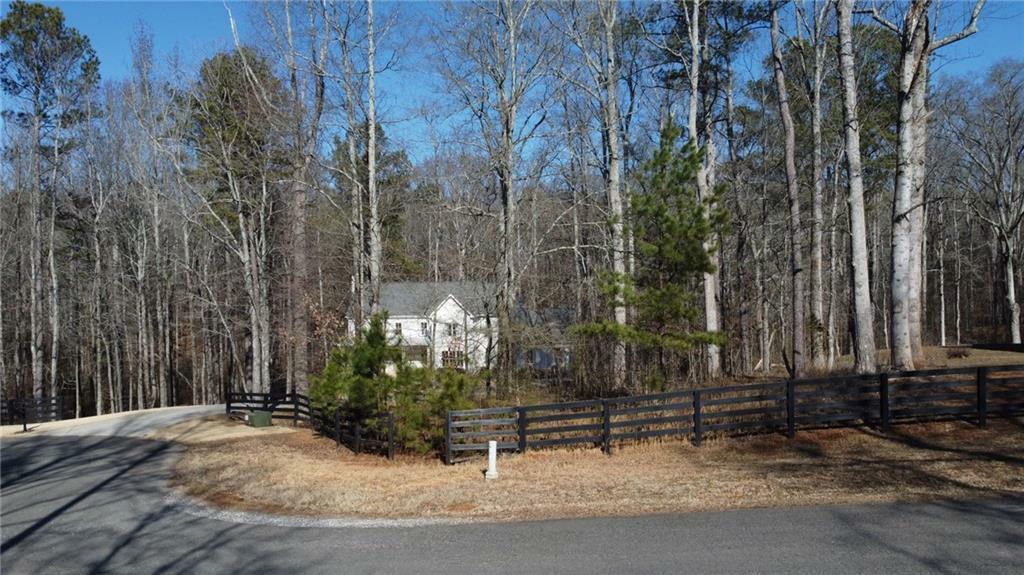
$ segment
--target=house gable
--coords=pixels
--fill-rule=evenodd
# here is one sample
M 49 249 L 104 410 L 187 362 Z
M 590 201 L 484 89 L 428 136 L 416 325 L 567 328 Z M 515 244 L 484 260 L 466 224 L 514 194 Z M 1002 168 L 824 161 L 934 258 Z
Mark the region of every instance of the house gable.
M 453 294 L 448 294 L 434 309 L 430 314 L 430 318 L 435 321 L 442 322 L 450 322 L 456 319 L 461 322 L 464 318 L 473 322 L 474 316 Z

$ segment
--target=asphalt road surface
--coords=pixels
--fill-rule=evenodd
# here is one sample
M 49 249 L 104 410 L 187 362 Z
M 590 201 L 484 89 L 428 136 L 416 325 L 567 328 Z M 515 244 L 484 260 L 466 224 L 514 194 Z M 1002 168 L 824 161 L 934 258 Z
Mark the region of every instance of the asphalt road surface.
M 403 527 L 310 528 L 228 522 L 193 513 L 168 495 L 167 481 L 179 447 L 128 436 L 157 423 L 134 421 L 128 426 L 103 427 L 99 436 L 44 436 L 4 440 L 0 448 L 0 527 L 2 542 L 0 569 L 4 575 L 78 573 L 355 573 L 466 574 L 551 573 L 621 574 L 627 573 L 1024 573 L 1024 499 L 995 499 L 967 502 L 752 510 L 629 518 Z
M 143 437 L 148 433 L 177 423 L 206 415 L 224 413 L 225 405 L 192 406 L 152 409 L 135 412 L 129 412 L 84 418 L 79 420 L 67 420 L 37 424 L 29 424 L 30 436 L 65 436 L 69 435 L 82 436 L 104 436 Z M 7 426 L 17 434 L 21 433 L 21 425 Z

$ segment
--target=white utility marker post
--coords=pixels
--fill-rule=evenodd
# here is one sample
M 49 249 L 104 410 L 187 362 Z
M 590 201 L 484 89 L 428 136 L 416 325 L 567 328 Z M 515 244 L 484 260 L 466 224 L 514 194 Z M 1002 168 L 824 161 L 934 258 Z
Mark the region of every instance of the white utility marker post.
M 496 466 L 497 448 L 497 441 L 492 440 L 488 442 L 488 469 L 485 474 L 485 479 L 490 480 L 498 477 Z

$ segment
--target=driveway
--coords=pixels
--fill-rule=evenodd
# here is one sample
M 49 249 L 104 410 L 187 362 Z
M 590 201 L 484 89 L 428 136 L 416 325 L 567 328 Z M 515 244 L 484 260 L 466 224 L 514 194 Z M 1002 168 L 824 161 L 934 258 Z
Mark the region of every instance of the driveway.
M 63 435 L 2 440 L 1 542 L 0 569 L 5 575 L 51 573 L 389 573 L 431 574 L 578 573 L 594 574 L 651 573 L 1019 573 L 1024 563 L 1024 499 L 1006 498 L 967 502 L 753 510 L 630 518 L 565 520 L 496 524 L 441 525 L 394 528 L 316 528 L 234 523 L 194 514 L 167 495 L 170 470 L 180 447 L 130 436 L 158 424 L 151 421 L 136 421 L 103 429 L 105 436 Z
M 2 436 L 13 438 L 44 436 L 63 436 L 72 435 L 140 437 L 158 429 L 201 416 L 224 413 L 225 405 L 214 405 L 170 407 L 112 414 L 28 425 L 29 433 L 22 433 L 22 424 L 2 426 Z

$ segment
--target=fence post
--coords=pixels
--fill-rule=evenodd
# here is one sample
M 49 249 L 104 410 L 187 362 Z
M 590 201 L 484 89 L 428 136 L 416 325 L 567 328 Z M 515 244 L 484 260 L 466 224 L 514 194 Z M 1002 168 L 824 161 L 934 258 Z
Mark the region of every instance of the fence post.
M 232 394 L 233 393 L 229 392 L 226 395 L 226 414 L 230 414 L 231 413 L 232 403 Z
M 341 438 L 341 406 L 336 407 L 334 414 L 334 429 L 337 446 L 339 449 L 342 443 Z
M 987 390 L 988 368 L 980 366 L 977 370 L 976 380 L 977 390 L 977 408 L 978 426 L 985 427 L 987 423 Z
M 297 427 L 298 417 L 298 406 L 299 408 L 298 394 L 293 392 L 292 395 L 293 422 L 293 427 Z
M 452 416 L 450 411 L 446 411 L 445 436 L 445 441 L 444 462 L 447 466 L 452 464 L 452 445 L 451 436 Z
M 702 443 L 702 427 L 701 390 L 693 390 L 693 422 L 694 444 L 699 447 Z
M 21 406 L 20 411 L 22 418 L 23 428 L 23 432 L 27 432 L 27 411 L 26 404 L 24 399 L 21 399 Z
M 394 413 L 389 411 L 388 418 L 388 454 L 387 456 L 389 460 L 394 460 L 394 444 L 395 426 Z
M 354 450 L 357 455 L 361 453 L 361 423 L 360 419 L 353 417 L 354 433 L 353 440 L 354 446 Z
M 518 449 L 520 453 L 525 453 L 527 449 L 527 437 L 526 433 L 527 429 L 526 411 L 521 407 L 517 407 L 518 421 Z
M 610 411 L 611 407 L 607 399 L 602 399 L 602 406 L 603 426 L 602 431 L 602 451 L 609 456 L 611 453 L 611 415 Z
M 791 439 L 795 437 L 795 414 L 796 410 L 795 399 L 795 382 L 791 379 L 786 381 L 786 396 L 787 418 L 787 437 Z
M 881 426 L 883 431 L 888 432 L 890 428 L 891 415 L 890 411 L 889 386 L 889 374 L 884 372 L 879 374 L 879 390 L 880 412 Z

